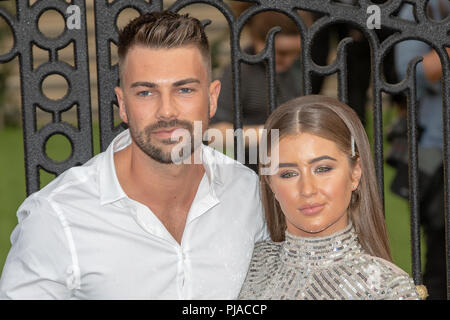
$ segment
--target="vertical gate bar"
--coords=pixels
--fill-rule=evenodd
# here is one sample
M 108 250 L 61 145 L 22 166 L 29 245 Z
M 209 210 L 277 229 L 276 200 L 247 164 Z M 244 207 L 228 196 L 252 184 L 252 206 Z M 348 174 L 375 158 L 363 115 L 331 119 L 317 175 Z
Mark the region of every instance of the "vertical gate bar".
M 345 39 L 340 42 L 336 59 L 339 59 L 338 84 L 338 99 L 344 103 L 348 105 L 348 78 L 347 57 L 346 55 L 348 46 L 350 42 L 349 39 Z
M 268 94 L 268 99 L 269 103 L 268 110 L 269 108 L 269 113 L 272 113 L 275 109 L 277 107 L 276 102 L 276 82 L 275 75 L 276 77 L 275 64 L 275 47 L 273 39 L 273 37 L 272 36 L 269 40 L 269 49 L 271 53 L 269 57 L 266 61 L 267 61 L 267 66 L 268 72 L 267 76 Z
M 411 211 L 410 222 L 411 252 L 412 276 L 416 285 L 422 285 L 421 262 L 420 233 L 420 218 L 419 213 L 420 207 L 419 200 L 418 167 L 418 143 L 417 120 L 417 109 L 415 71 L 410 74 L 412 74 L 413 83 L 408 91 L 407 98 L 407 107 L 408 143 L 408 159 L 409 195 L 410 213 Z
M 242 122 L 242 107 L 240 101 L 240 85 L 241 81 L 240 77 L 241 71 L 241 55 L 239 51 L 239 36 L 241 29 L 235 23 L 230 26 L 230 31 L 231 63 L 232 68 L 231 73 L 232 73 L 233 111 L 233 127 L 235 131 L 234 138 L 234 159 L 241 160 L 243 155 L 245 159 L 245 154 L 244 149 L 245 147 L 243 134 L 243 130 L 238 129 L 243 129 Z
M 450 300 L 450 149 L 449 145 L 450 139 L 450 70 L 450 58 L 445 56 L 445 50 L 440 56 L 442 64 L 443 75 L 441 83 L 442 84 L 443 100 L 443 138 L 444 143 L 443 148 L 444 185 L 445 197 L 445 225 L 446 253 L 447 259 L 446 259 L 447 293 L 447 300 Z
M 373 109 L 373 118 L 374 140 L 374 160 L 380 196 L 382 202 L 383 208 L 383 213 L 385 208 L 384 185 L 384 168 L 383 145 L 383 135 L 382 112 L 382 101 L 381 88 L 379 80 L 377 76 L 381 74 L 380 71 L 379 61 L 378 60 L 374 53 L 375 50 L 372 48 L 371 52 L 372 56 L 372 61 L 375 63 L 372 63 L 373 93 L 374 102 Z

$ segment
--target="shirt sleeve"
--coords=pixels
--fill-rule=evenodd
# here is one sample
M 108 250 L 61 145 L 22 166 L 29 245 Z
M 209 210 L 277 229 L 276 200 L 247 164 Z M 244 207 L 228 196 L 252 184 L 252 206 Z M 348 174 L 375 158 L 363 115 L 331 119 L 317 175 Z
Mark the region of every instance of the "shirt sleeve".
M 70 253 L 61 223 L 48 201 L 31 195 L 22 205 L 17 212 L 19 222 L 11 236 L 11 247 L 0 280 L 0 299 L 70 299 L 71 292 L 66 284 L 67 272 L 72 265 Z

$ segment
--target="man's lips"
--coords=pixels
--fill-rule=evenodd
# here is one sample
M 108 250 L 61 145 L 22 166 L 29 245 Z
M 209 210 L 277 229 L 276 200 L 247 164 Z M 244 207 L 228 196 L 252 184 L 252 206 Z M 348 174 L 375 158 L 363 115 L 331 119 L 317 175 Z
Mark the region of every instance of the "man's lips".
M 178 128 L 173 128 L 171 129 L 166 129 L 156 130 L 152 132 L 154 133 L 163 133 L 172 132 Z
M 181 129 L 179 128 L 173 128 L 169 129 L 158 129 L 152 132 L 155 135 L 159 137 L 162 137 L 167 138 L 171 137 L 174 132 L 178 129 Z
M 323 208 L 324 208 L 325 204 L 314 203 L 312 204 L 308 204 L 303 206 L 299 208 L 300 212 L 306 215 L 311 215 L 319 213 Z

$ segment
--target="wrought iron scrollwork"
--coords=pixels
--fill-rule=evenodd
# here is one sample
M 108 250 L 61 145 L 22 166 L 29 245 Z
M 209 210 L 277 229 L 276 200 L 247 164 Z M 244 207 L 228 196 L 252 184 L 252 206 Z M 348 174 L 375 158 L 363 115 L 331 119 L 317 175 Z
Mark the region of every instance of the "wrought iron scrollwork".
M 0 57 L 0 62 L 7 62 L 19 55 L 21 82 L 22 112 L 24 140 L 27 194 L 40 190 L 40 169 L 58 175 L 71 167 L 85 163 L 93 156 L 91 119 L 87 37 L 85 15 L 81 15 L 82 19 L 81 28 L 72 30 L 65 28 L 64 32 L 56 38 L 48 38 L 39 31 L 38 20 L 43 13 L 48 10 L 55 10 L 65 17 L 67 8 L 70 4 L 63 1 L 55 1 L 45 0 L 36 2 L 31 7 L 27 1 L 16 1 L 17 14 L 14 18 L 4 9 L 0 7 L 0 15 L 11 28 L 14 36 L 14 44 L 12 49 Z M 56 134 L 62 134 L 70 141 L 72 148 L 71 155 L 63 161 L 58 162 L 49 158 L 46 153 L 45 147 L 49 138 Z M 56 100 L 49 99 L 41 89 L 42 83 L 46 77 L 53 74 L 58 74 L 65 78 L 68 83 L 69 90 L 63 98 Z M 71 43 L 72 41 L 75 49 L 74 58 L 76 64 L 74 67 L 58 59 L 58 51 Z M 34 69 L 33 64 L 33 45 L 49 52 L 49 61 Z M 61 120 L 61 114 L 74 106 L 77 105 L 78 128 Z M 36 107 L 52 114 L 52 122 L 45 125 L 38 130 L 36 122 Z M 85 1 L 76 0 L 72 2 L 79 7 L 81 12 L 85 12 Z
M 312 75 L 325 76 L 338 73 L 338 97 L 345 103 L 348 99 L 346 53 L 352 38 L 343 39 L 338 46 L 336 59 L 331 65 L 321 66 L 313 62 L 312 47 L 318 34 L 334 24 L 341 23 L 350 24 L 361 31 L 369 43 L 371 52 L 375 164 L 380 191 L 384 200 L 382 104 L 382 93 L 393 94 L 403 92 L 408 98 L 408 107 L 410 178 L 411 229 L 413 260 L 413 277 L 417 285 L 421 284 L 420 255 L 420 240 L 418 206 L 418 180 L 417 109 L 415 81 L 415 68 L 421 59 L 410 61 L 405 79 L 396 84 L 387 83 L 383 77 L 381 67 L 387 54 L 397 43 L 411 39 L 423 41 L 435 49 L 440 58 L 443 68 L 442 86 L 444 135 L 444 167 L 447 239 L 450 239 L 450 147 L 450 62 L 446 50 L 450 45 L 450 16 L 440 22 L 430 19 L 426 12 L 427 0 L 391 0 L 379 3 L 381 27 L 394 31 L 386 39 L 380 39 L 375 30 L 367 28 L 367 8 L 375 3 L 368 0 L 360 0 L 357 5 L 350 6 L 329 0 L 248 0 L 252 5 L 237 18 L 227 3 L 217 0 L 177 0 L 168 9 L 178 11 L 190 5 L 201 3 L 214 7 L 222 13 L 229 25 L 230 35 L 234 113 L 234 128 L 242 128 L 242 107 L 240 103 L 240 63 L 267 63 L 267 83 L 270 111 L 275 109 L 275 71 L 274 38 L 279 29 L 275 28 L 268 34 L 266 46 L 262 52 L 253 56 L 241 51 L 240 40 L 242 29 L 252 16 L 264 11 L 275 11 L 285 14 L 295 22 L 301 35 L 303 84 L 306 95 L 312 93 Z M 0 56 L 0 62 L 7 62 L 19 55 L 20 64 L 27 189 L 28 194 L 39 190 L 39 168 L 58 174 L 71 167 L 85 162 L 93 156 L 92 145 L 91 112 L 85 14 L 82 14 L 81 30 L 67 30 L 56 39 L 47 39 L 40 34 L 37 27 L 38 18 L 45 10 L 54 9 L 63 14 L 69 4 L 64 1 L 41 0 L 29 7 L 28 1 L 17 1 L 17 15 L 14 17 L 0 7 L 0 15 L 11 27 L 15 40 L 13 48 L 7 53 Z M 95 0 L 95 13 L 99 114 L 101 148 L 102 152 L 123 127 L 114 125 L 113 108 L 117 102 L 113 89 L 119 82 L 118 65 L 111 65 L 110 42 L 117 43 L 118 35 L 116 20 L 120 12 L 127 8 L 134 8 L 141 13 L 163 10 L 163 1 L 123 0 L 111 1 Z M 67 160 L 58 163 L 46 157 L 44 148 L 49 136 L 58 133 L 65 135 L 70 141 L 73 148 L 71 156 Z M 53 73 L 60 74 L 69 81 L 69 93 L 62 99 L 55 101 L 45 98 L 40 89 L 40 84 L 46 76 Z M 57 51 L 72 41 L 75 45 L 76 67 L 58 61 Z M 33 70 L 32 44 L 50 52 L 50 61 Z M 78 103 L 79 129 L 61 121 L 61 113 Z M 36 129 L 36 106 L 53 114 L 53 121 L 40 129 Z M 405 4 L 415 5 L 415 22 L 400 19 L 394 14 Z M 304 10 L 317 13 L 322 16 L 308 28 L 296 10 Z M 243 148 L 243 134 L 235 137 L 235 148 Z M 78 5 L 85 13 L 85 1 L 73 0 L 72 4 Z M 450 275 L 448 267 L 448 287 L 450 290 Z M 449 260 L 450 252 L 447 246 Z

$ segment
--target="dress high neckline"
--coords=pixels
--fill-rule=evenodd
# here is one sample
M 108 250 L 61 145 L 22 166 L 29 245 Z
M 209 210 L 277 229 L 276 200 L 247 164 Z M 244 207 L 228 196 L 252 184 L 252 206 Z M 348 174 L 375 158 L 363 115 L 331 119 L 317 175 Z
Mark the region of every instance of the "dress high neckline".
M 314 266 L 316 267 L 327 266 L 348 257 L 361 253 L 363 250 L 358 240 L 357 236 L 351 221 L 346 228 L 328 236 L 318 237 L 302 237 L 291 234 L 286 229 L 285 236 L 285 240 L 282 245 L 281 250 L 281 260 L 287 264 L 293 264 L 299 266 L 310 267 Z

